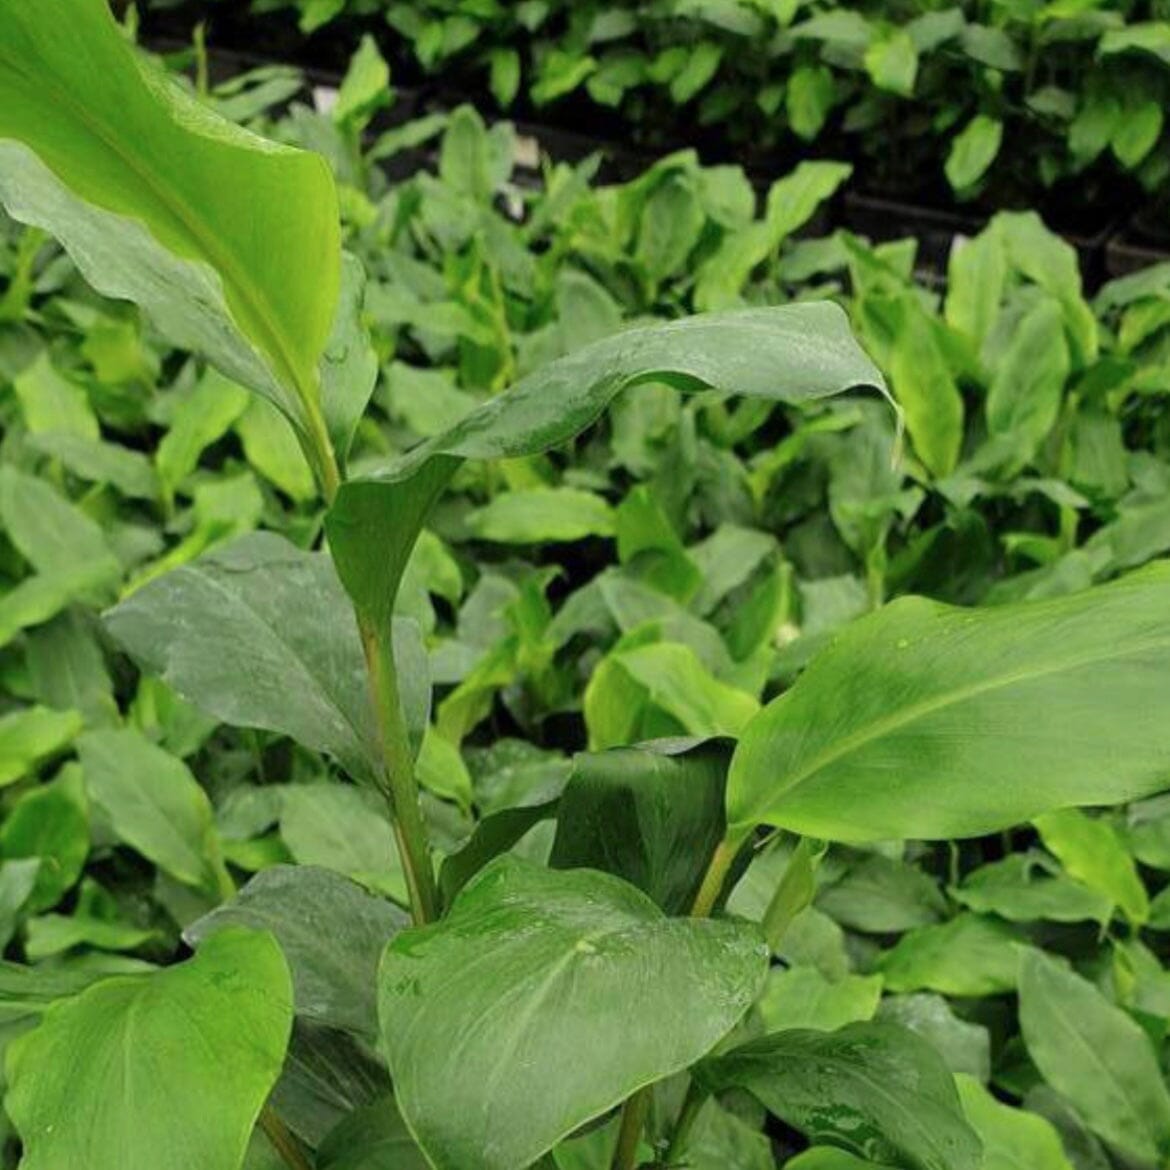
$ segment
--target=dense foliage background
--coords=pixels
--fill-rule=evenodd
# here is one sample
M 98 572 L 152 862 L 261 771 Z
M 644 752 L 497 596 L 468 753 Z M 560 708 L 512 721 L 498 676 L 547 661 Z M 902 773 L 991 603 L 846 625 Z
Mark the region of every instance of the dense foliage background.
M 866 395 L 798 408 L 637 385 L 582 440 L 547 455 L 463 468 L 412 557 L 399 607 L 421 625 L 438 695 L 418 765 L 446 891 L 459 887 L 482 857 L 504 849 L 547 860 L 574 753 L 665 736 L 731 737 L 849 621 L 907 592 L 982 607 L 1075 592 L 1170 552 L 1170 262 L 1085 290 L 1075 250 L 1031 211 L 1004 211 L 951 251 L 943 285 L 919 269 L 914 238 L 875 244 L 831 225 L 855 168 L 891 181 L 943 170 L 960 193 L 1038 192 L 1095 166 L 1107 189 L 1122 170 L 1161 199 L 1168 176 L 1162 121 L 1170 63 L 1170 15 L 1154 3 L 843 7 L 772 0 L 611 5 L 306 2 L 298 10 L 306 32 L 341 16 L 387 20 L 425 68 L 487 69 L 494 100 L 542 106 L 578 88 L 650 132 L 666 103 L 764 151 L 794 135 L 851 160 L 808 159 L 768 184 L 688 150 L 669 155 L 629 182 L 606 182 L 599 161 L 539 162 L 507 123 L 487 124 L 471 105 L 395 120 L 388 68 L 372 40 L 362 42 L 336 101 L 315 100 L 296 70 L 272 65 L 205 90 L 207 100 L 232 119 L 326 155 L 340 184 L 346 247 L 363 259 L 380 378 L 351 459 L 357 469 L 435 434 L 536 366 L 635 322 L 709 309 L 830 297 L 842 303 L 905 415 Z M 313 547 L 323 520 L 310 471 L 288 425 L 271 407 L 160 338 L 134 310 L 97 297 L 43 234 L 0 219 L 0 796 L 0 932 L 6 958 L 57 973 L 72 986 L 174 960 L 187 928 L 253 875 L 287 863 L 325 867 L 404 903 L 391 827 L 380 805 L 284 737 L 224 727 L 117 651 L 97 615 L 176 568 L 261 528 Z M 960 1077 L 967 1114 L 987 1145 L 985 1168 L 1146 1167 L 1165 1155 L 1170 1100 L 1161 1075 L 1170 1010 L 1165 931 L 1170 930 L 1170 801 L 1162 797 L 1100 814 L 1067 813 L 986 840 L 831 849 L 745 1029 L 831 1028 L 877 1016 L 915 1029 Z M 301 1022 L 277 1097 L 287 1121 L 333 1170 L 360 1164 L 327 1154 L 334 1127 L 386 1090 L 386 1072 L 348 1036 Z M 687 1150 L 693 1167 L 773 1167 L 798 1154 L 806 1139 L 737 1096 L 707 1106 Z M 733 911 L 758 917 L 792 850 L 782 834 L 762 848 L 732 895 Z M 553 1156 L 560 1170 L 608 1166 L 612 1122 L 562 1145 Z M 1020 985 L 1020 948 L 1075 959 L 1079 976 L 1037 958 Z M 559 843 L 561 864 L 597 863 L 596 843 Z M 2 1025 L 9 1038 L 31 1023 L 15 991 Z M 259 1137 L 249 1165 L 276 1165 Z

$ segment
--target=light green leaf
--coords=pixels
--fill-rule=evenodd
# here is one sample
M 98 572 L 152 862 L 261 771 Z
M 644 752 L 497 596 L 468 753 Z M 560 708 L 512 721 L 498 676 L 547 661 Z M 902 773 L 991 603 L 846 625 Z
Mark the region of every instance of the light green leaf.
M 647 897 L 621 880 L 591 871 L 555 872 L 503 857 L 467 884 L 442 924 L 401 934 L 387 948 L 380 972 L 380 1013 L 383 1039 L 403 1116 L 437 1170 L 513 1170 L 531 1163 L 584 1122 L 603 1113 L 641 1087 L 688 1067 L 730 1030 L 756 995 L 766 968 L 766 949 L 754 929 L 735 923 L 666 918 Z
M 1105 820 L 1092 818 L 1077 809 L 1065 809 L 1043 815 L 1034 821 L 1045 847 L 1056 856 L 1070 876 L 1103 896 L 1122 910 L 1133 925 L 1139 928 L 1149 919 L 1150 900 L 1135 863 L 1114 827 Z
M 47 351 L 43 351 L 35 362 L 14 379 L 13 384 L 29 432 L 35 435 L 50 433 L 65 434 L 91 440 L 99 438 L 98 421 L 81 386 L 60 374 L 54 366 Z
M 889 1024 L 857 1022 L 832 1033 L 799 1029 L 782 1032 L 751 1042 L 702 1064 L 698 1076 L 711 1090 L 746 1089 L 782 1120 L 807 1134 L 811 1141 L 833 1144 L 862 1157 L 915 1170 L 980 1170 L 980 1141 L 964 1119 L 952 1075 L 932 1048 L 913 1033 Z
M 969 1074 L 983 1083 L 990 1079 L 991 1061 L 991 1039 L 987 1027 L 969 1022 L 957 1015 L 944 997 L 930 993 L 915 994 L 886 996 L 878 1009 L 877 1018 L 894 1023 L 915 1032 L 934 1047 L 952 1072 Z
M 215 895 L 227 880 L 222 868 L 210 801 L 185 764 L 132 729 L 88 732 L 79 739 L 78 749 L 86 787 L 93 803 L 103 812 L 119 838 L 177 880 Z
M 980 1170 L 1074 1170 L 1065 1154 L 1059 1135 L 1051 1123 L 1039 1115 L 1001 1103 L 978 1081 L 968 1075 L 957 1075 L 956 1081 L 965 1116 L 983 1143 L 984 1152 Z
M 233 930 L 210 940 L 195 959 L 156 974 L 107 978 L 74 999 L 52 1006 L 38 1028 L 14 1041 L 7 1052 L 7 1108 L 24 1144 L 24 1170 L 58 1170 L 62 1167 L 105 1166 L 128 1170 L 232 1170 L 241 1165 L 254 1123 L 281 1070 L 292 1018 L 290 977 L 275 941 L 268 936 Z
M 311 469 L 287 419 L 267 401 L 253 397 L 235 425 L 249 465 L 257 472 L 295 501 L 309 501 L 315 499 L 316 487 Z
M 466 523 L 470 534 L 479 539 L 498 543 L 519 544 L 578 541 L 590 536 L 609 537 L 615 536 L 615 522 L 613 510 L 606 500 L 595 493 L 567 487 L 515 489 L 497 495 L 489 504 L 468 513 Z
M 0 718 L 0 786 L 10 784 L 23 778 L 42 761 L 68 746 L 84 726 L 84 718 L 77 711 L 55 711 L 45 707 L 35 706 L 9 712 Z
M 389 103 L 391 99 L 389 67 L 383 58 L 373 37 L 367 34 L 362 37 L 358 48 L 351 60 L 332 111 L 332 118 L 340 124 L 351 123 L 362 125 L 378 107 Z
M 1091 1128 L 1104 1139 L 1144 1161 L 1154 1162 L 1170 1148 L 1170 1099 L 1154 1049 L 1142 1028 L 1124 1011 L 1107 1000 L 1095 986 L 1041 951 L 1031 950 L 1022 963 L 1020 977 L 1020 1025 L 1029 1054 L 1047 1082 L 1073 1104 Z
M 865 52 L 864 65 L 870 77 L 878 88 L 906 97 L 913 96 L 919 63 L 918 50 L 909 33 L 903 29 L 897 29 L 883 39 L 874 41 Z
M 794 967 L 787 969 L 775 968 L 770 973 L 765 989 L 756 1006 L 766 1031 L 770 1033 L 794 1029 L 810 1029 L 827 1032 L 836 1030 L 848 1024 L 872 1019 L 881 998 L 882 976 L 848 975 L 837 981 L 830 981 L 814 967 Z
M 106 627 L 147 672 L 159 676 L 179 695 L 224 722 L 281 732 L 314 749 L 330 753 L 353 777 L 372 782 L 380 769 L 360 639 L 346 598 L 327 556 L 302 552 L 274 533 L 256 533 L 216 550 L 144 586 L 106 614 Z
M 1007 925 L 995 919 L 972 914 L 962 914 L 948 922 L 911 931 L 880 959 L 878 967 L 889 990 L 896 992 L 928 990 L 958 997 L 971 997 L 992 995 L 1015 990 L 1022 936 Z
M 1001 861 L 982 866 L 966 876 L 961 885 L 950 890 L 951 896 L 966 907 L 982 914 L 993 914 L 1011 921 L 1025 922 L 1044 920 L 1060 922 L 1094 921 L 1105 923 L 1111 917 L 1114 903 L 1110 898 L 1063 873 L 1055 862 L 1039 851 L 1012 854 Z
M 260 872 L 231 900 L 185 929 L 184 938 L 193 946 L 200 947 L 206 939 L 228 928 L 241 927 L 273 934 L 291 970 L 296 1013 L 313 1021 L 373 1038 L 377 1031 L 376 976 L 378 961 L 388 940 L 408 923 L 407 915 L 390 903 L 368 894 L 353 882 L 329 870 L 306 865 L 290 866 L 278 865 Z
M 265 142 L 221 119 L 136 56 L 103 0 L 44 0 L 34 5 L 5 2 L 0 11 L 0 199 L 13 217 L 56 234 L 90 282 L 106 295 L 135 301 L 151 312 L 170 340 L 208 355 L 232 377 L 273 399 L 306 437 L 320 435 L 317 365 L 333 320 L 339 280 L 339 222 L 332 178 L 324 158 Z
M 959 192 L 968 191 L 980 181 L 999 154 L 1003 137 L 1003 122 L 985 114 L 977 114 L 953 140 L 945 165 L 946 176 L 952 188 Z
M 969 610 L 906 597 L 847 628 L 784 695 L 764 708 L 744 732 L 732 763 L 728 793 L 728 826 L 741 836 L 761 822 L 824 839 L 850 841 L 977 836 L 1062 807 L 1116 803 L 1163 790 L 1170 739 L 1170 708 L 1161 712 L 1157 697 L 1170 694 L 1170 567 L 1154 564 L 1108 586 L 1048 601 Z
M 1099 51 L 1102 56 L 1134 51 L 1152 54 L 1164 64 L 1170 65 L 1170 24 L 1164 20 L 1128 23 L 1123 27 L 1109 29 L 1101 39 Z
M 641 382 L 658 382 L 689 391 L 712 387 L 729 392 L 779 401 L 817 400 L 856 386 L 883 387 L 881 375 L 853 340 L 843 313 L 834 305 L 812 303 L 701 316 L 654 327 L 636 328 L 593 343 L 519 381 L 512 389 L 471 411 L 446 433 L 433 437 L 378 474 L 343 486 L 327 519 L 327 532 L 339 573 L 364 623 L 384 637 L 401 577 L 428 511 L 464 459 L 507 458 L 534 454 L 564 442 L 595 421 L 621 391 Z
M 1157 101 L 1147 101 L 1124 112 L 1112 137 L 1112 150 L 1122 165 L 1132 170 L 1140 165 L 1155 147 L 1161 137 L 1164 123 L 1163 107 Z

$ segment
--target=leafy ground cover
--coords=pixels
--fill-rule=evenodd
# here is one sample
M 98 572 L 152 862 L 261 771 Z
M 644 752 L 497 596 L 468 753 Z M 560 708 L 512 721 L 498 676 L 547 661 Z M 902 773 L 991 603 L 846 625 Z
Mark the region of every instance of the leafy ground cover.
M 330 113 L 310 109 L 292 72 L 268 69 L 206 95 L 215 109 L 275 139 L 323 153 L 337 179 L 343 242 L 342 303 L 360 304 L 373 349 L 354 332 L 325 349 L 346 386 L 377 384 L 368 410 L 328 419 L 356 479 L 417 447 L 482 456 L 463 421 L 547 369 L 558 360 L 652 321 L 700 312 L 836 299 L 887 380 L 905 423 L 875 392 L 751 398 L 679 383 L 686 334 L 579 437 L 458 466 L 403 569 L 393 634 L 445 918 L 427 946 L 405 929 L 413 895 L 388 816 L 369 784 L 370 726 L 351 664 L 362 657 L 341 585 L 318 548 L 325 516 L 313 468 L 284 414 L 184 349 L 127 304 L 99 298 L 44 233 L 5 219 L 0 268 L 0 521 L 3 539 L 0 891 L 9 1151 L 31 1168 L 83 1163 L 91 1148 L 120 1148 L 126 1166 L 251 1166 L 424 1166 L 493 1166 L 608 1167 L 632 1129 L 613 1106 L 648 1082 L 640 1157 L 666 1165 L 819 1168 L 1163 1165 L 1170 1140 L 1170 1104 L 1162 1069 L 1169 994 L 1163 963 L 1170 807 L 1163 796 L 1165 579 L 1159 567 L 1109 584 L 1170 548 L 1165 396 L 1170 390 L 1170 270 L 1151 269 L 1084 297 L 1073 251 L 1030 213 L 1005 214 L 954 254 L 945 295 L 915 281 L 913 246 L 804 234 L 850 168 L 807 162 L 759 198 L 741 171 L 674 155 L 626 186 L 597 185 L 594 163 L 518 173 L 513 133 L 464 108 L 363 141 L 362 128 L 387 97 L 385 68 L 367 45 Z M 945 777 L 880 724 L 955 676 L 967 684 L 920 735 L 953 738 Z M 551 974 L 538 999 L 515 998 L 534 1075 L 492 1063 L 518 1036 L 496 993 L 517 969 Z M 762 825 L 724 883 L 710 890 L 708 860 L 742 826 Z M 750 396 L 754 339 L 741 332 L 717 355 Z M 121 1108 L 103 1105 L 109 1070 L 146 1051 L 167 1063 L 130 1067 Z M 905 789 L 874 809 L 844 785 L 890 773 Z M 891 669 L 930 629 L 937 651 L 921 677 Z M 619 1076 L 597 1077 L 587 1056 L 617 1037 L 627 1050 Z M 433 147 L 432 165 L 394 184 L 381 166 Z M 728 915 L 694 931 L 677 916 L 726 896 Z M 801 784 L 761 795 L 758 779 L 780 758 Z M 202 1144 L 176 1152 L 174 1125 L 211 1116 Z M 839 777 L 809 728 L 851 745 Z M 794 348 L 769 367 L 795 385 L 810 361 Z M 697 999 L 694 977 L 719 954 L 725 982 Z M 578 967 L 581 923 L 610 968 Z M 766 964 L 739 921 L 763 921 L 774 962 Z M 816 692 L 850 696 L 827 728 Z M 224 1081 L 214 1048 L 245 1052 Z M 77 1126 L 74 1098 L 95 1102 L 91 1128 Z M 331 519 L 330 540 L 342 568 L 346 533 Z M 263 1137 L 251 1127 L 274 1081 Z M 1047 672 L 1061 685 L 1036 693 L 1028 678 Z M 814 358 L 839 344 L 821 332 Z
M 251 8 L 253 24 L 215 4 L 187 5 L 183 17 L 237 25 L 246 43 L 255 29 L 295 13 L 301 29 L 325 44 L 355 44 L 360 32 L 372 32 L 402 66 L 464 86 L 505 110 L 517 103 L 555 118 L 558 104 L 571 118 L 610 128 L 615 113 L 634 135 L 661 143 L 664 127 L 686 142 L 705 126 L 712 148 L 731 141 L 766 164 L 777 152 L 815 142 L 822 152 L 863 162 L 870 183 L 903 194 L 954 192 L 963 200 L 985 196 L 991 206 L 1034 205 L 1054 188 L 1053 213 L 1090 215 L 1105 201 L 1117 212 L 1119 193 L 1157 192 L 1163 209 L 1168 176 L 1164 120 L 1170 59 L 1170 14 L 1161 3 L 1097 0 L 1074 4 L 1017 3 L 907 4 L 889 0 L 845 5 L 819 0 L 681 0 L 502 3 L 497 0 L 304 0 L 278 5 L 262 0 Z

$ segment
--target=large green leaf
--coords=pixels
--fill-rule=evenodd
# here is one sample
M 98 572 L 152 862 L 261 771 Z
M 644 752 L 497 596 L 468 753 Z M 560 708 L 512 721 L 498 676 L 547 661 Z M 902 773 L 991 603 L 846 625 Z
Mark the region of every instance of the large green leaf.
M 1072 1165 L 1066 1156 L 1058 1133 L 1050 1122 L 1037 1114 L 1011 1107 L 999 1101 L 975 1078 L 964 1074 L 955 1078 L 966 1117 L 979 1136 L 985 1148 L 981 1170 L 1072 1170 Z
M 292 996 L 288 973 L 275 940 L 265 935 L 233 930 L 217 936 L 191 961 L 155 974 L 115 977 L 97 984 L 74 999 L 50 1007 L 39 1027 L 11 1044 L 7 1060 L 9 1091 L 5 1105 L 24 1143 L 24 1170 L 60 1170 L 64 1167 L 117 1167 L 121 1170 L 236 1170 L 241 1164 L 254 1123 L 279 1074 L 291 1026 Z
M 340 278 L 340 241 L 336 194 L 327 163 L 321 157 L 263 141 L 217 116 L 136 55 L 103 0 L 3 0 L 0 4 L 0 200 L 14 217 L 57 235 L 92 284 L 107 295 L 136 301 L 152 313 L 170 339 L 206 354 L 233 377 L 273 399 L 305 436 L 321 435 L 318 364 L 333 324 Z
M 1157 564 L 1111 585 L 1054 600 L 967 611 L 919 598 L 904 598 L 848 628 L 805 672 L 790 691 L 766 707 L 747 728 L 734 756 L 727 789 L 730 832 L 742 836 L 760 822 L 827 839 L 859 841 L 906 837 L 947 838 L 983 835 L 1056 808 L 1119 802 L 1158 792 L 1170 781 L 1170 568 Z
M 1030 1055 L 1046 1081 L 1073 1104 L 1091 1128 L 1103 1138 L 1145 1162 L 1164 1161 L 1170 1146 L 1170 1098 L 1153 1045 L 1138 1023 L 1123 1010 L 1110 1002 L 1094 985 L 1039 950 L 1030 950 L 1020 968 L 1020 1027 Z
M 378 962 L 387 941 L 408 923 L 406 915 L 391 903 L 371 895 L 346 877 L 318 867 L 279 865 L 259 873 L 232 900 L 188 927 L 183 936 L 194 945 L 228 927 L 241 926 L 273 933 L 291 968 L 297 1014 L 330 1026 L 372 1036 L 377 1030 L 376 1007 L 376 974 Z
M 700 1066 L 700 1077 L 712 1091 L 744 1087 L 781 1119 L 806 1133 L 812 1141 L 836 1145 L 865 1158 L 914 1170 L 980 1170 L 981 1143 L 965 1120 L 952 1075 L 930 1044 L 907 1030 L 885 1023 L 856 1023 L 830 1033 L 801 1029 L 781 1032 L 746 1044 Z
M 364 620 L 377 630 L 387 630 L 399 581 L 427 512 L 463 460 L 509 458 L 533 454 L 563 443 L 594 422 L 621 391 L 640 382 L 665 383 L 683 391 L 707 388 L 778 401 L 805 401 L 829 396 L 857 386 L 883 387 L 881 375 L 852 338 L 844 314 L 833 304 L 809 303 L 776 308 L 739 310 L 629 330 L 594 343 L 540 369 L 463 417 L 453 428 L 425 442 L 377 474 L 344 485 L 327 519 L 327 531 L 340 576 Z
M 380 1015 L 383 1039 L 403 1116 L 437 1170 L 515 1170 L 527 1166 L 578 1126 L 608 1110 L 641 1087 L 685 1068 L 707 1053 L 747 1010 L 764 978 L 767 950 L 755 930 L 743 924 L 667 918 L 644 894 L 615 877 L 587 870 L 553 872 L 506 856 L 491 864 L 465 887 L 442 924 L 398 935 L 388 946 L 380 972 Z
M 305 553 L 272 533 L 255 533 L 214 551 L 147 584 L 106 615 L 107 628 L 147 672 L 158 675 L 186 699 L 224 722 L 282 732 L 311 748 L 329 753 L 355 778 L 372 782 L 381 767 L 360 639 L 350 604 L 326 555 Z M 420 740 L 430 699 L 424 660 L 414 623 L 399 621 L 394 624 L 400 659 L 411 668 L 403 676 L 413 682 L 406 695 L 409 724 Z
M 668 740 L 633 748 L 577 756 L 561 801 L 550 864 L 558 868 L 596 868 L 624 878 L 652 897 L 669 914 L 685 913 L 692 905 L 709 858 L 723 835 L 723 795 L 729 752 L 727 742 L 713 741 L 698 744 Z

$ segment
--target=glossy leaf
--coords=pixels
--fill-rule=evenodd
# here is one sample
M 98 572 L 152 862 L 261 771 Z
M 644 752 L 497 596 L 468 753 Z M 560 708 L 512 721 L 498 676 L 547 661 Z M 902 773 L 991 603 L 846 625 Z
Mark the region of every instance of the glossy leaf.
M 831 840 L 860 841 L 905 837 L 946 838 L 980 835 L 1062 807 L 1114 803 L 1152 794 L 1165 787 L 1165 756 L 1170 750 L 1170 699 L 1163 713 L 1158 696 L 1170 696 L 1170 569 L 1158 564 L 1102 588 L 1049 601 L 967 610 L 917 598 L 902 599 L 848 628 L 803 674 L 792 689 L 766 707 L 745 730 L 732 762 L 728 791 L 728 825 L 740 836 L 760 822 Z
M 557 872 L 501 857 L 465 887 L 442 924 L 401 934 L 387 948 L 380 972 L 380 1013 L 383 1039 L 401 1111 L 437 1170 L 515 1170 L 532 1162 L 578 1126 L 613 1107 L 638 1088 L 683 1069 L 705 1054 L 746 1010 L 758 990 L 766 965 L 766 949 L 753 928 L 726 922 L 669 919 L 642 893 L 616 878 L 590 871 Z
M 7 1109 L 24 1142 L 22 1165 L 27 1170 L 53 1170 L 65 1166 L 116 1166 L 123 1170 L 233 1170 L 240 1166 L 256 1118 L 281 1069 L 292 1016 L 288 973 L 275 941 L 264 935 L 232 931 L 209 941 L 195 959 L 156 974 L 111 978 L 48 1010 L 38 1028 L 15 1041 L 9 1050 Z
M 696 744 L 663 740 L 646 746 L 576 756 L 571 777 L 562 795 L 550 864 L 558 869 L 595 868 L 623 878 L 646 893 L 669 914 L 686 914 L 694 900 L 708 860 L 723 836 L 723 795 L 729 747 L 719 741 Z
M 0 9 L 0 198 L 13 217 L 58 235 L 89 281 L 106 295 L 134 300 L 151 312 L 170 339 L 208 355 L 231 376 L 272 398 L 305 436 L 315 433 L 319 416 L 317 365 L 333 322 L 339 283 L 339 230 L 336 197 L 327 165 L 321 157 L 264 142 L 216 116 L 135 56 L 103 0 L 47 0 L 33 5 L 6 2 Z
M 527 376 L 510 389 L 467 414 L 447 432 L 430 439 L 377 474 L 344 485 L 328 517 L 327 530 L 338 571 L 361 616 L 374 630 L 387 630 L 397 589 L 417 535 L 431 506 L 463 460 L 517 457 L 537 453 L 566 441 L 595 421 L 622 390 L 640 382 L 660 382 L 684 391 L 707 388 L 778 401 L 810 401 L 860 386 L 882 387 L 881 376 L 850 335 L 845 318 L 836 306 L 812 303 L 778 308 L 744 310 L 699 316 L 665 325 L 632 329 L 589 345 Z
M 302 865 L 269 867 L 252 879 L 233 899 L 187 928 L 183 935 L 194 947 L 226 928 L 241 927 L 272 933 L 279 944 L 292 973 L 296 1014 L 333 1027 L 372 1037 L 377 1032 L 376 977 L 378 962 L 387 941 L 409 922 L 407 915 L 389 902 L 366 893 L 351 880 L 325 869 Z
M 981 1143 L 964 1119 L 952 1075 L 932 1048 L 912 1033 L 889 1024 L 857 1023 L 829 1033 L 800 1029 L 780 1032 L 749 1043 L 705 1063 L 698 1071 L 710 1090 L 746 1089 L 782 1120 L 807 1134 L 810 1140 L 838 1146 L 861 1157 L 914 1170 L 980 1170 Z
M 1153 1162 L 1170 1150 L 1170 1098 L 1153 1045 L 1138 1023 L 1122 1009 L 1109 1002 L 1095 986 L 1041 951 L 1031 950 L 1021 965 L 1020 981 L 1020 1026 L 1030 1055 L 1046 1081 L 1074 1105 L 1092 1129 L 1104 1139 L 1143 1161 Z

